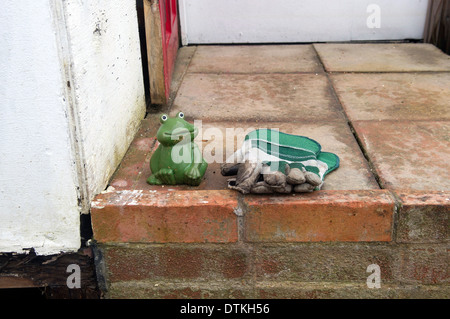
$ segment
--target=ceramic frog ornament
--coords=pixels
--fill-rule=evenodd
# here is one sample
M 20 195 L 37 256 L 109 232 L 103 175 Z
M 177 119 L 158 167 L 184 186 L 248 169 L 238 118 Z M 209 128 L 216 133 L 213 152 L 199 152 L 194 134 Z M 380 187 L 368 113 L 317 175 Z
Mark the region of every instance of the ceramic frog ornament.
M 157 133 L 157 139 L 160 144 L 152 156 L 150 162 L 150 166 L 152 174 L 147 180 L 148 183 L 154 185 L 162 185 L 160 184 L 170 185 L 185 184 L 195 186 L 200 184 L 208 165 L 202 156 L 200 150 L 194 140 L 198 133 L 198 129 L 192 124 L 184 120 L 184 114 L 180 111 L 174 118 L 170 118 L 165 114 L 161 115 L 160 119 L 161 125 Z

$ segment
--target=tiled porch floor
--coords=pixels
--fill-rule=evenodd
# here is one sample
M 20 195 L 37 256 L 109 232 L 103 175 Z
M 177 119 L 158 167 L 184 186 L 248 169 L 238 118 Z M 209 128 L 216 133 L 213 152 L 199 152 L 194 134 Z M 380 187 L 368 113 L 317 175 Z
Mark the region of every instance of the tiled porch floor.
M 226 145 L 240 145 L 245 131 L 252 128 L 277 128 L 281 131 L 310 137 L 318 141 L 324 150 L 336 153 L 341 159 L 341 167 L 326 178 L 323 190 L 358 190 L 379 188 L 376 177 L 383 188 L 431 191 L 450 191 L 450 166 L 447 160 L 450 154 L 450 58 L 431 45 L 394 43 L 390 44 L 335 44 L 248 46 L 205 46 L 181 48 L 174 83 L 174 100 L 167 112 L 173 115 L 182 110 L 189 121 L 202 120 L 203 135 L 195 140 L 202 145 L 206 156 L 224 161 L 227 155 L 225 149 L 221 158 L 215 152 Z M 154 146 L 159 114 L 149 114 L 121 166 L 110 183 L 116 189 L 156 189 L 145 182 L 150 173 L 148 152 Z M 211 163 L 200 189 L 225 189 L 227 183 L 218 170 L 219 164 Z M 232 143 L 233 136 L 226 136 L 227 129 L 241 130 L 236 142 Z M 222 133 L 217 136 L 213 131 L 218 129 Z M 177 186 L 183 190 L 190 187 Z

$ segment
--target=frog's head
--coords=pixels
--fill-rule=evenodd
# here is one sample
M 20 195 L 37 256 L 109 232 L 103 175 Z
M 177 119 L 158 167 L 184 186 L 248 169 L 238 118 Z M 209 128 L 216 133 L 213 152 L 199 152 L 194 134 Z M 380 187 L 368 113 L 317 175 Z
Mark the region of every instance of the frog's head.
M 164 114 L 160 116 L 160 120 L 161 124 L 162 124 L 157 133 L 157 138 L 160 143 L 167 146 L 174 145 L 184 140 L 186 142 L 192 142 L 198 133 L 198 129 L 192 124 L 184 120 L 184 115 L 182 112 L 178 112 L 176 116 L 172 118 L 169 118 L 168 115 Z

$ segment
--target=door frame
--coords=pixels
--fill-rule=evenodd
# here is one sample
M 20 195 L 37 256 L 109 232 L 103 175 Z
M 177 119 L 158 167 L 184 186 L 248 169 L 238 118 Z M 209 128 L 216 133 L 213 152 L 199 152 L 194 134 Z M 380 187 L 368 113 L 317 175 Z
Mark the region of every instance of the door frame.
M 143 0 L 144 4 L 144 15 L 148 65 L 150 100 L 151 104 L 164 105 L 168 103 L 170 94 L 170 85 L 178 48 L 179 46 L 178 10 L 176 0 Z M 170 12 L 166 12 L 166 8 L 170 8 Z M 171 21 L 166 21 L 168 16 Z M 166 1 L 170 4 L 166 7 Z

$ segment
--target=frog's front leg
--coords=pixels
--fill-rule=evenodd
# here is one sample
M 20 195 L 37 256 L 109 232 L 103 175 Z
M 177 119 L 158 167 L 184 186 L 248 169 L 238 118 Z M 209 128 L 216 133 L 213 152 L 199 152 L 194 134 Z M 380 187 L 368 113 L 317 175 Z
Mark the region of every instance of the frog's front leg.
M 198 186 L 201 182 L 203 175 L 204 175 L 208 165 L 204 160 L 198 147 L 194 142 L 192 145 L 192 151 L 191 155 L 192 163 L 186 168 L 184 176 L 184 182 L 189 185 L 194 186 Z
M 150 162 L 150 168 L 152 173 L 150 177 L 147 179 L 147 183 L 151 184 L 152 185 L 160 185 L 164 184 L 162 180 L 158 177 L 157 173 L 159 172 L 159 165 L 161 158 L 161 150 L 163 146 L 159 145 L 152 156 Z
M 200 184 L 202 175 L 201 177 L 200 171 L 198 167 L 198 164 L 192 164 L 186 169 L 184 177 L 184 182 L 188 185 L 194 186 L 198 186 Z
M 147 183 L 154 185 L 159 185 L 163 184 L 168 185 L 175 185 L 176 181 L 174 173 L 172 169 L 168 168 L 164 168 L 153 174 L 147 179 Z
M 147 183 L 151 185 L 159 185 L 163 184 L 161 180 L 158 179 L 155 175 L 156 174 L 152 174 L 147 180 Z
M 162 184 L 169 185 L 174 185 L 178 184 L 176 182 L 175 175 L 173 170 L 169 168 L 162 168 L 164 169 L 160 169 L 154 176 L 162 182 Z
M 201 164 L 192 163 L 186 170 L 185 173 L 185 184 L 193 186 L 197 186 L 201 183 L 202 179 L 207 167 L 207 163 L 203 161 Z

